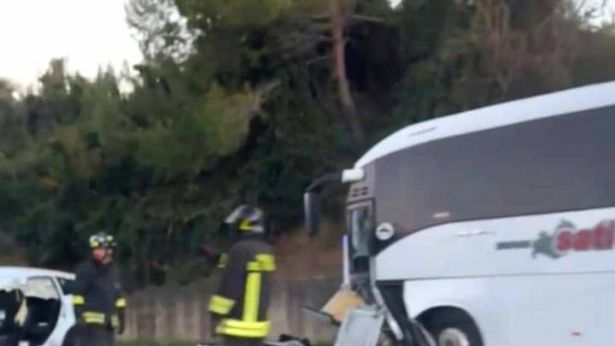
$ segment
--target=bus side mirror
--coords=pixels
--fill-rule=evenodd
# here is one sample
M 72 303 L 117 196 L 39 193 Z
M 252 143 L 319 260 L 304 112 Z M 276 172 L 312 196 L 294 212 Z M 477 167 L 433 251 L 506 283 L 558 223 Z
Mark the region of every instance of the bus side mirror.
M 320 215 L 319 204 L 320 196 L 319 194 L 325 184 L 336 182 L 343 182 L 343 172 L 334 172 L 332 173 L 328 173 L 323 175 L 317 179 L 308 187 L 304 196 L 304 203 L 305 225 L 309 233 L 310 237 L 314 237 L 319 234 L 320 220 Z
M 318 235 L 320 230 L 319 196 L 318 193 L 310 191 L 304 194 L 304 203 L 305 225 L 306 228 L 310 237 L 314 237 Z

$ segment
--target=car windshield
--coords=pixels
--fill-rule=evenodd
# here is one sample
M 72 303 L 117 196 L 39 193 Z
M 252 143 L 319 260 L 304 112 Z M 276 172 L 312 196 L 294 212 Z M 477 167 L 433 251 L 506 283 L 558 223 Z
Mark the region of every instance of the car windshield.
M 58 292 L 51 278 L 47 277 L 34 277 L 28 279 L 22 289 L 23 292 L 26 297 L 30 297 L 44 299 L 59 299 Z

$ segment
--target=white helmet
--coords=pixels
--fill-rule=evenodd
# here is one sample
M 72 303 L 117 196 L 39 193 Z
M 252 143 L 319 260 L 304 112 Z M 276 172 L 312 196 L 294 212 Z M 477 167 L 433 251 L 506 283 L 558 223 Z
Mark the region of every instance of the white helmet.
M 241 205 L 234 210 L 231 214 L 229 214 L 225 220 L 226 224 L 233 226 L 242 233 L 265 234 L 263 211 L 259 208 L 248 205 Z

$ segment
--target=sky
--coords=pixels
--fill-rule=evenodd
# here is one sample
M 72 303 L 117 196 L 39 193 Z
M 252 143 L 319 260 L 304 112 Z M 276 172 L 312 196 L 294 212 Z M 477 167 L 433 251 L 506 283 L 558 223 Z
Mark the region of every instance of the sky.
M 69 71 L 78 71 L 86 77 L 94 77 L 100 66 L 111 65 L 119 71 L 126 62 L 130 65 L 140 62 L 142 58 L 137 42 L 133 39 L 125 19 L 124 5 L 129 0 L 0 0 L 0 77 L 8 78 L 14 82 L 19 89 L 37 83 L 38 77 L 46 71 L 49 61 L 53 58 L 66 58 Z M 607 0 L 610 6 L 615 9 L 615 0 Z M 599 2 L 603 0 L 586 0 L 589 4 Z M 390 0 L 393 5 L 398 4 L 401 0 Z
M 581 3 L 585 3 L 586 6 L 590 6 L 601 5 L 604 1 L 606 4 L 609 12 L 611 11 L 615 11 L 615 0 L 577 0 L 577 2 Z M 396 6 L 403 0 L 389 0 L 389 2 L 393 5 L 391 6 Z M 604 17 L 606 18 L 610 18 L 611 17 L 611 13 L 604 13 Z M 535 1 L 539 1 L 541 0 L 537 0 Z
M 0 0 L 0 77 L 8 78 L 22 88 L 37 82 L 38 77 L 46 71 L 50 58 L 66 58 L 69 71 L 78 71 L 88 77 L 94 77 L 100 66 L 110 65 L 120 70 L 125 62 L 131 64 L 139 62 L 142 58 L 137 42 L 132 37 L 125 19 L 124 5 L 127 0 Z

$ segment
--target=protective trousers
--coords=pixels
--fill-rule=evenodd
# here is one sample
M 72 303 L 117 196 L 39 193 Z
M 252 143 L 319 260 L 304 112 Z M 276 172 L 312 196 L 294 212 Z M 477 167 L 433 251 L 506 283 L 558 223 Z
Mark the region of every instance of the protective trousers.
M 103 326 L 87 325 L 79 326 L 76 336 L 76 341 L 75 346 L 115 346 L 114 335 L 113 330 Z

